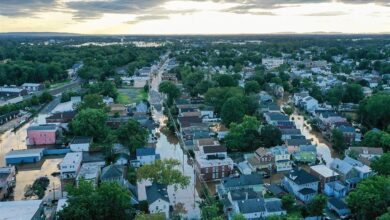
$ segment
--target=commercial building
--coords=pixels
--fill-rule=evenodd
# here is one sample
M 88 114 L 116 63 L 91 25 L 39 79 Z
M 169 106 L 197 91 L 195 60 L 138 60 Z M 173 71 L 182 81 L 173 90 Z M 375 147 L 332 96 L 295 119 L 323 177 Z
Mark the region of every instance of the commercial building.
M 9 165 L 12 164 L 12 165 L 17 164 L 30 163 L 34 163 L 39 161 L 42 159 L 44 150 L 43 148 L 38 148 L 40 149 L 31 149 L 17 150 L 13 150 L 9 152 L 5 155 L 5 164 Z

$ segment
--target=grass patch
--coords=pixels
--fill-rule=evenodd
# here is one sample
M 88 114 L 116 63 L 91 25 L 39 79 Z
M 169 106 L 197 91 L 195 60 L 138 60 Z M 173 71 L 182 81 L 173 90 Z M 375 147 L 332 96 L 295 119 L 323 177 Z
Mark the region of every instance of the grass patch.
M 116 100 L 117 103 L 122 104 L 127 104 L 138 103 L 142 101 L 142 100 L 146 100 L 148 97 L 148 93 L 142 89 L 135 88 L 131 88 L 129 89 L 118 89 L 119 94 Z
M 61 82 L 50 85 L 50 89 L 57 88 L 62 86 L 70 82 L 72 80 L 69 79 L 67 79 Z

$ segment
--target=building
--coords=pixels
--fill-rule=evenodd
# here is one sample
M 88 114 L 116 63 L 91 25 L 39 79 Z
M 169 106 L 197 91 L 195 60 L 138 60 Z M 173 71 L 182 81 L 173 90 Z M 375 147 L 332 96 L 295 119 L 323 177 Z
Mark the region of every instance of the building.
M 0 219 L 4 219 L 4 220 L 8 219 L 29 220 L 42 220 L 46 218 L 44 218 L 43 205 L 42 200 L 23 200 L 21 201 L 10 201 L 0 202 Z
M 25 83 L 21 85 L 21 88 L 27 91 L 29 92 L 27 93 L 34 93 L 32 92 L 42 91 L 44 89 L 44 85 L 43 84 L 35 83 Z
M 274 157 L 274 164 L 277 172 L 288 171 L 292 169 L 292 161 L 290 160 L 291 156 L 292 155 L 288 152 L 288 148 L 285 146 L 276 146 L 269 149 Z
M 239 201 L 237 204 L 237 212 L 242 214 L 246 219 L 266 219 L 266 217 L 274 215 L 285 215 L 286 211 L 282 208 L 282 204 L 280 199 L 273 198 L 267 199 L 257 198 L 255 199 L 251 199 Z
M 308 97 L 303 98 L 300 103 L 300 107 L 301 106 L 308 112 L 313 113 L 318 107 L 318 101 L 314 98 L 310 96 L 306 96 Z
M 8 195 L 11 190 L 15 185 L 16 180 L 15 177 L 16 172 L 15 171 L 15 166 L 9 166 L 5 167 L 0 167 L 0 200 L 3 200 Z
M 288 116 L 283 114 L 279 112 L 267 112 L 263 114 L 265 119 L 268 124 L 275 125 L 275 127 L 278 123 L 276 122 L 282 122 L 286 121 L 287 122 L 289 121 L 289 117 Z
M 82 158 L 83 160 L 82 153 L 83 152 L 69 152 L 71 153 L 67 153 L 62 161 L 59 165 L 60 169 L 61 178 L 65 179 L 69 179 L 76 178 L 81 166 Z
M 284 64 L 284 59 L 282 58 L 262 58 L 262 65 L 263 65 L 268 69 L 272 69 L 278 67 L 283 64 Z
M 245 175 L 235 175 L 227 177 L 222 178 L 221 183 L 217 185 L 216 186 L 216 190 L 218 194 L 221 198 L 225 195 L 230 191 L 235 190 L 239 190 L 250 189 L 254 191 L 255 192 L 259 193 L 263 191 L 263 179 L 261 174 L 255 173 L 251 173 L 253 174 Z
M 126 116 L 128 112 L 127 107 L 126 107 L 122 104 L 113 104 L 109 105 L 110 110 L 109 115 L 113 115 Z
M 374 175 L 374 173 L 370 167 L 366 165 L 363 164 L 363 163 L 348 156 L 347 156 L 342 160 L 353 166 L 357 171 L 360 179 L 362 180 Z
M 317 153 L 316 146 L 312 145 L 301 145 L 298 147 L 298 151 L 294 152 L 292 155 L 294 161 L 304 163 L 311 164 L 315 164 L 317 157 Z
M 259 147 L 254 153 L 253 157 L 248 158 L 248 165 L 251 167 L 252 171 L 262 170 L 265 169 L 271 170 L 274 162 L 274 156 L 270 151 L 270 150 L 265 148 Z
M 223 146 L 218 145 L 216 146 L 200 146 L 198 150 L 195 151 L 195 162 L 196 166 L 195 167 L 196 171 L 201 175 L 204 181 L 211 181 L 220 179 L 226 177 L 230 174 L 233 169 L 234 162 L 231 158 L 227 156 L 227 149 Z
M 145 186 L 146 193 L 149 212 L 152 214 L 159 213 L 164 213 L 166 219 L 170 219 L 170 201 L 168 196 L 167 187 L 167 186 L 160 184 L 154 183 L 150 186 Z
M 282 186 L 290 193 L 294 194 L 297 198 L 303 202 L 307 203 L 308 202 L 317 194 L 319 187 L 319 179 L 302 169 L 294 169 L 296 170 L 291 170 L 290 173 L 285 175 L 282 181 Z
M 340 179 L 343 183 L 343 184 L 347 186 L 348 191 L 355 188 L 358 182 L 362 181 L 361 180 L 359 176 L 359 172 L 355 169 L 353 165 L 350 164 L 343 160 L 338 159 L 340 158 L 336 158 L 330 163 L 330 168 L 336 172 L 340 175 Z
M 30 126 L 27 130 L 27 145 L 52 145 L 56 144 L 56 141 L 60 131 L 59 130 L 56 124 L 44 124 L 42 125 L 36 125 Z
M 90 137 L 74 137 L 69 145 L 71 150 L 74 152 L 88 151 L 90 150 L 90 146 L 92 143 L 92 138 Z
M 345 197 L 348 191 L 347 187 L 340 181 L 335 181 L 331 182 L 325 183 L 325 187 L 324 187 L 323 191 L 326 195 L 330 197 L 343 198 Z
M 68 123 L 76 116 L 77 112 L 75 111 L 69 111 L 65 112 L 58 112 L 50 114 L 47 118 L 46 116 L 46 122 L 47 124 L 54 123 Z
M 280 129 L 280 130 L 282 134 L 282 138 L 280 138 L 284 141 L 289 140 L 287 139 L 292 139 L 292 136 L 301 135 L 301 131 L 300 130 L 295 128 L 290 129 L 284 128 L 286 129 Z
M 326 183 L 328 183 L 336 181 L 339 179 L 339 174 L 334 171 L 326 166 L 326 165 L 321 164 L 319 165 L 311 166 L 310 169 L 310 174 L 318 178 L 320 182 L 320 190 L 323 190 L 325 186 Z
M 329 198 L 327 202 L 327 208 L 337 213 L 339 217 L 343 219 L 349 217 L 351 213 L 351 211 L 347 205 L 346 203 L 341 200 L 337 198 Z
M 107 166 L 102 169 L 101 177 L 101 181 L 104 182 L 116 182 L 120 184 L 121 185 L 123 185 L 125 181 L 125 167 L 120 165 L 110 164 L 112 165 Z
M 93 187 L 97 187 L 99 181 L 99 177 L 101 172 L 101 167 L 105 165 L 105 162 L 92 162 L 90 163 L 83 163 L 77 176 L 76 181 L 77 183 L 77 185 L 81 178 L 82 179 L 92 183 Z
M 160 159 L 160 154 L 157 154 L 155 148 L 139 148 L 137 149 L 136 150 L 136 161 L 133 161 L 133 164 L 137 167 L 144 165 L 153 164 L 155 161 Z
M 5 86 L 7 85 L 0 87 L 0 98 L 7 100 L 10 99 L 18 97 L 27 95 L 28 94 L 26 90 L 24 89 L 19 88 L 15 86 Z
M 351 147 L 347 150 L 346 154 L 349 155 L 349 154 L 356 155 L 357 160 L 368 166 L 369 166 L 372 160 L 379 158 L 383 155 L 383 150 L 382 148 L 364 147 Z
M 39 161 L 42 159 L 44 150 L 43 148 L 40 148 L 36 149 L 31 149 L 17 150 L 13 150 L 7 153 L 4 158 L 5 158 L 5 164 L 8 165 L 12 165 L 28 163 L 34 163 Z

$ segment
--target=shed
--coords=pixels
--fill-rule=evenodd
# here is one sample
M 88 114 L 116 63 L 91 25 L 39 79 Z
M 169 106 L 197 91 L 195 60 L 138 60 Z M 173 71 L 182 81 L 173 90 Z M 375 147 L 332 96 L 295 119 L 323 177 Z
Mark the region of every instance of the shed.
M 5 162 L 7 165 L 12 164 L 13 164 L 34 163 L 39 161 L 42 159 L 44 150 L 43 148 L 40 148 L 36 149 L 29 149 L 19 150 L 15 150 L 8 152 L 5 156 Z

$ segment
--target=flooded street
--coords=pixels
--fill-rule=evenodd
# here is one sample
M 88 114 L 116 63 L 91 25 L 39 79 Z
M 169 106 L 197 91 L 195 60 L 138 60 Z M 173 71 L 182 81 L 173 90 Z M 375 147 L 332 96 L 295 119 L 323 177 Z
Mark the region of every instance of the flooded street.
M 0 166 L 5 166 L 5 162 L 4 158 L 5 154 L 6 154 L 12 150 L 16 150 L 27 149 L 26 143 L 25 142 L 27 134 L 27 129 L 31 123 L 27 123 L 16 132 L 12 132 L 11 130 L 7 131 L 0 136 Z
M 291 115 L 291 120 L 292 118 L 294 122 L 297 128 L 297 129 L 301 130 L 302 135 L 304 135 L 307 139 L 312 140 L 312 144 L 318 145 L 317 146 L 317 154 L 321 156 L 326 164 L 327 165 L 328 165 L 333 161 L 332 154 L 330 147 L 325 143 L 323 142 L 326 142 L 314 134 L 310 130 L 310 126 L 305 123 L 304 118 L 303 116 L 295 113 Z

